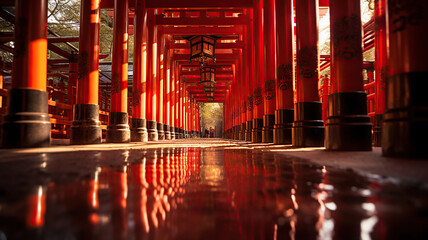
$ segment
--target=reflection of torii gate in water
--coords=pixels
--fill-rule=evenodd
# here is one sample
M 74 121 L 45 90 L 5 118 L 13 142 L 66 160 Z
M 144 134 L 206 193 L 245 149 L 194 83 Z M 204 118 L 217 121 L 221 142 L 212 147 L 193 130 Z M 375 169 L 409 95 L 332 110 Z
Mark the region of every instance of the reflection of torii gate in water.
M 13 63 L 0 64 L 0 85 L 2 99 L 8 98 L 8 105 L 0 105 L 4 119 L 2 123 L 2 147 L 39 147 L 50 145 L 50 135 L 70 137 L 71 144 L 85 144 L 100 143 L 105 129 L 107 142 L 151 141 L 181 138 L 200 135 L 198 102 L 206 102 L 204 92 L 199 83 L 199 64 L 189 62 L 189 44 L 183 37 L 190 35 L 212 35 L 221 36 L 216 46 L 217 82 L 214 97 L 215 101 L 224 103 L 224 132 L 226 137 L 245 141 L 285 144 L 301 147 L 325 145 L 327 150 L 371 150 L 373 128 L 374 144 L 382 147 L 385 156 L 427 157 L 420 140 L 428 134 L 427 115 L 428 104 L 422 92 L 427 87 L 422 79 L 428 71 L 427 60 L 428 48 L 424 42 L 428 19 L 418 12 L 428 8 L 428 3 L 423 1 L 401 8 L 405 0 L 376 1 L 374 18 L 362 27 L 359 0 L 334 1 L 322 0 L 234 0 L 199 1 L 151 0 L 81 0 L 80 37 L 62 37 L 50 32 L 53 37 L 47 37 L 47 0 L 1 1 L 0 17 L 15 24 L 15 33 L 0 33 L 1 49 L 15 54 Z M 113 8 L 110 15 L 114 18 L 112 75 L 108 83 L 100 83 L 99 60 L 99 44 L 100 8 Z M 330 10 L 332 56 L 318 56 L 318 28 L 319 12 L 324 15 L 326 7 Z M 362 75 L 363 63 L 362 53 L 376 43 L 375 80 L 364 85 Z M 131 33 L 134 38 L 134 50 L 132 86 L 128 86 L 128 37 Z M 54 43 L 79 41 L 78 57 L 59 47 Z M 331 76 L 323 80 L 323 86 L 319 87 L 319 70 L 331 64 Z M 66 79 L 68 84 L 46 85 L 48 75 Z M 60 59 L 47 59 L 48 49 L 64 57 Z M 12 82 L 3 82 L 3 75 L 12 75 Z M 129 104 L 133 113 L 128 116 Z

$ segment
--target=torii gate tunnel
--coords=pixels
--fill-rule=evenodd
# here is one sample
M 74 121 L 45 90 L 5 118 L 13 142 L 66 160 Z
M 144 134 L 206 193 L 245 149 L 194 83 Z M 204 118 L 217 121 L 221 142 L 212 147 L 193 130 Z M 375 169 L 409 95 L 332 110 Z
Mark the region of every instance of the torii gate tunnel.
M 224 104 L 224 137 L 234 140 L 280 144 L 291 144 L 296 147 L 324 146 L 328 150 L 351 151 L 371 151 L 373 145 L 382 147 L 384 156 L 428 157 L 423 139 L 428 135 L 428 98 L 426 93 L 428 70 L 428 46 L 425 41 L 428 37 L 428 1 L 384 0 L 374 1 L 375 12 L 371 20 L 363 24 L 361 20 L 361 0 L 208 0 L 81 0 L 80 25 L 80 36 L 63 37 L 47 29 L 47 0 L 5 0 L 0 3 L 0 17 L 14 24 L 14 32 L 0 32 L 0 50 L 13 53 L 13 62 L 0 62 L 1 112 L 2 116 L 1 145 L 6 148 L 49 146 L 52 137 L 70 138 L 70 144 L 90 144 L 101 143 L 103 138 L 112 143 L 158 141 L 200 136 L 199 103 L 207 101 L 204 90 L 200 83 L 200 65 L 190 61 L 190 44 L 185 38 L 191 35 L 215 35 L 220 37 L 216 44 L 216 83 L 214 101 Z M 111 77 L 108 82 L 101 82 L 100 59 L 107 57 L 99 54 L 100 12 L 102 8 L 108 9 L 114 21 Z M 319 18 L 330 13 L 330 43 L 331 55 L 319 55 Z M 132 72 L 132 83 L 128 79 L 131 68 L 128 64 L 128 36 L 134 37 Z M 78 42 L 80 46 L 72 52 L 60 48 L 54 43 Z M 375 47 L 375 63 L 363 62 L 363 52 Z M 48 76 L 59 76 L 66 81 L 57 84 L 47 80 Z M 61 59 L 50 59 L 47 54 L 48 50 L 61 55 Z M 330 76 L 320 76 L 320 70 L 331 67 Z M 368 70 L 369 81 L 363 79 L 363 69 Z M 11 75 L 11 82 L 3 81 L 3 76 Z

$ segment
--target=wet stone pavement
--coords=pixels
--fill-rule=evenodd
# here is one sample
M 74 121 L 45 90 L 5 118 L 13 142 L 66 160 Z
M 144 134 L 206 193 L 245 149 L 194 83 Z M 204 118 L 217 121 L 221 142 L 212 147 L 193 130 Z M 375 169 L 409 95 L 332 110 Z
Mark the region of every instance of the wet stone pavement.
M 201 148 L 197 147 L 168 147 L 156 148 L 102 151 L 79 151 L 23 154 L 10 159 L 1 159 L 0 164 L 0 240 L 27 239 L 221 239 L 428 239 L 428 190 L 417 185 L 401 184 L 362 176 L 352 171 L 316 165 L 306 160 L 257 149 L 226 147 Z

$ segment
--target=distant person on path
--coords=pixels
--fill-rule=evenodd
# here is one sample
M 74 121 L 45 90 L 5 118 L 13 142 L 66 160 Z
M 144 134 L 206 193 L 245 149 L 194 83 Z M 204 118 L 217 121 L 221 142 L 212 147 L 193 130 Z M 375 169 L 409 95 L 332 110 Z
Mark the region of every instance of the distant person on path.
M 210 138 L 214 138 L 214 130 L 211 126 L 210 129 Z
M 207 138 L 209 138 L 209 133 L 208 129 L 205 129 L 204 133 L 204 137 Z

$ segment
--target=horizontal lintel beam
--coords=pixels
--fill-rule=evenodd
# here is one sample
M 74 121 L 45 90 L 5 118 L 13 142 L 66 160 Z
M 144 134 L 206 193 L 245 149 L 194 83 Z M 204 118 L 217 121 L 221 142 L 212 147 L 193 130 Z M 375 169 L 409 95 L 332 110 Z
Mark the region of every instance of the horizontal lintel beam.
M 162 15 L 157 15 L 156 18 L 156 25 L 175 26 L 184 26 L 195 25 L 199 26 L 216 25 L 244 25 L 248 24 L 248 17 L 244 16 L 236 17 L 232 18 L 226 17 L 209 17 L 211 18 L 204 17 L 190 18 L 190 17 L 168 18 L 166 18 Z

